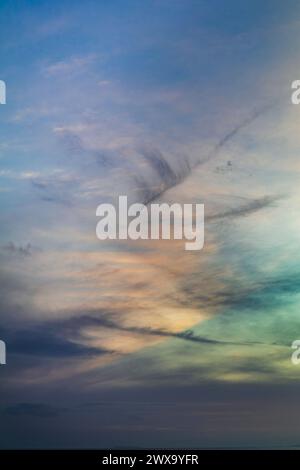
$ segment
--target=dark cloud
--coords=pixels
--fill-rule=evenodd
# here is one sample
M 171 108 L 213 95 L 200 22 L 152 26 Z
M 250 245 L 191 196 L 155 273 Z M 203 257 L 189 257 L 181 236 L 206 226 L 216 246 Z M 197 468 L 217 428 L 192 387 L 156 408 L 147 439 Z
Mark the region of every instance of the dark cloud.
M 18 403 L 7 407 L 2 411 L 3 415 L 20 417 L 25 416 L 47 418 L 51 418 L 56 417 L 65 412 L 66 409 L 42 403 Z
M 72 160 L 76 159 L 80 161 L 83 166 L 88 162 L 90 163 L 93 162 L 101 166 L 101 168 L 105 167 L 110 168 L 114 167 L 116 165 L 115 156 L 113 153 L 103 149 L 97 150 L 92 150 L 87 148 L 81 138 L 76 133 L 66 129 L 60 132 L 61 139 L 66 149 Z
M 30 256 L 32 253 L 32 247 L 30 243 L 26 243 L 28 244 L 23 246 L 21 245 L 18 246 L 13 243 L 14 242 L 9 242 L 8 244 L 2 247 L 2 251 L 3 250 L 6 252 L 16 255 L 26 256 Z
M 85 194 L 84 183 L 91 178 L 99 178 L 99 188 L 103 179 L 112 178 L 112 194 L 116 187 L 120 187 L 120 180 L 114 183 L 115 171 L 119 169 L 124 187 L 123 192 L 136 201 L 147 204 L 160 197 L 168 190 L 183 182 L 197 167 L 215 157 L 222 148 L 232 139 L 236 137 L 240 132 L 272 107 L 268 105 L 254 111 L 234 128 L 219 140 L 212 150 L 194 161 L 190 158 L 183 154 L 179 156 L 172 155 L 167 157 L 158 148 L 147 146 L 132 151 L 129 157 L 124 158 L 121 151 L 110 151 L 106 149 L 100 149 L 92 150 L 86 147 L 80 136 L 76 132 L 62 129 L 59 133 L 62 142 L 71 158 L 66 164 L 70 165 L 70 174 L 73 172 L 74 162 L 76 162 L 79 171 L 78 175 L 66 179 L 55 176 L 46 178 L 38 177 L 32 180 L 32 184 L 42 193 L 42 201 L 67 204 Z M 93 190 L 89 189 L 88 198 L 93 197 Z
M 205 163 L 215 157 L 224 146 L 239 134 L 239 132 L 248 126 L 262 115 L 270 110 L 275 105 L 273 104 L 263 105 L 260 109 L 255 110 L 233 129 L 222 137 L 208 154 L 198 159 L 194 163 L 190 162 L 188 158 L 182 155 L 181 166 L 178 171 L 173 170 L 160 151 L 144 152 L 143 155 L 144 157 L 156 171 L 160 179 L 161 185 L 157 191 L 147 198 L 145 193 L 144 202 L 146 204 L 161 196 L 168 190 L 183 182 L 187 176 L 189 176 L 193 170 L 196 170 L 198 166 Z
M 217 290 L 210 294 L 205 294 L 200 292 L 198 275 L 191 276 L 188 282 L 181 285 L 182 292 L 185 294 L 185 298 L 182 302 L 183 305 L 189 305 L 192 303 L 199 307 L 219 306 L 226 307 L 232 307 L 239 310 L 240 314 L 244 311 L 260 312 L 260 309 L 267 310 L 271 310 L 276 307 L 289 305 L 297 300 L 296 295 L 300 294 L 300 273 L 287 274 L 258 279 L 245 279 L 235 280 L 235 284 L 231 285 L 230 281 L 227 282 L 223 289 Z
M 266 374 L 272 374 L 273 376 L 278 372 L 275 366 L 271 364 L 269 360 L 262 357 L 259 362 L 255 359 L 249 358 L 243 358 L 236 360 L 230 364 L 230 369 L 228 366 L 228 372 L 248 373 L 261 374 L 265 375 Z
M 197 161 L 197 165 L 203 163 L 209 160 L 215 156 L 223 147 L 235 137 L 245 128 L 254 122 L 255 120 L 269 111 L 275 106 L 275 103 L 270 103 L 265 105 L 258 109 L 252 110 L 254 111 L 243 120 L 234 128 L 222 137 L 219 141 L 214 147 L 212 151 L 202 160 Z
M 97 317 L 97 312 L 93 312 L 93 315 L 74 316 L 73 318 L 56 323 L 48 325 L 48 328 L 62 329 L 70 334 L 80 338 L 82 329 L 86 327 L 101 327 L 121 331 L 149 336 L 160 336 L 166 338 L 173 338 L 183 340 L 189 342 L 201 344 L 230 345 L 242 345 L 253 344 L 253 343 L 224 341 L 197 335 L 191 330 L 187 330 L 182 332 L 174 332 L 164 329 L 131 326 L 127 326 L 123 324 L 117 319 L 118 315 L 114 314 L 101 313 L 101 315 Z
M 251 214 L 269 206 L 273 206 L 275 202 L 276 202 L 282 198 L 282 196 L 265 196 L 261 198 L 255 199 L 247 204 L 239 207 L 227 210 L 223 212 L 206 216 L 205 219 L 207 221 L 213 221 L 221 219 L 239 217 Z
M 78 178 L 69 179 L 68 181 L 61 180 L 57 177 L 37 177 L 31 180 L 32 185 L 38 192 L 39 196 L 42 201 L 49 202 L 62 205 L 68 207 L 72 205 L 72 199 L 70 196 L 75 189 L 78 184 Z
M 180 182 L 189 174 L 191 169 L 190 164 L 187 158 L 183 155 L 180 161 L 175 160 L 172 164 L 177 169 L 173 169 L 171 165 L 159 150 L 151 149 L 145 149 L 141 152 L 143 157 L 149 165 L 152 170 L 156 173 L 156 189 L 149 193 L 149 187 L 146 186 L 143 198 L 143 204 L 149 204 L 154 199 L 160 196 L 168 189 L 174 186 Z
M 9 350 L 10 354 L 27 355 L 35 356 L 40 358 L 44 357 L 87 357 L 113 353 L 107 349 L 90 347 L 78 342 L 73 341 L 66 336 L 66 332 L 59 324 L 46 322 L 45 323 L 28 327 L 23 329 L 19 329 L 15 326 L 13 331 L 2 328 L 0 331 L 2 337 L 5 341 Z

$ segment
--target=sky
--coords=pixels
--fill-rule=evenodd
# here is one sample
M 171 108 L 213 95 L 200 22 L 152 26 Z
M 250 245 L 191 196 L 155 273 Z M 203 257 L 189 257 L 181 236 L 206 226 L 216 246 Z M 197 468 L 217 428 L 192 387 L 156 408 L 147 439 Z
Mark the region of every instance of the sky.
M 300 107 L 291 104 L 291 83 L 300 77 L 300 14 L 299 1 L 184 0 L 0 1 L 0 79 L 7 83 L 7 104 L 0 107 L 0 338 L 7 344 L 7 364 L 0 367 L 0 448 L 242 448 L 294 448 L 300 445 L 299 418 L 300 367 L 291 363 L 291 343 L 300 338 L 299 172 Z M 103 202 L 116 203 L 119 195 L 127 195 L 130 202 L 205 203 L 205 244 L 202 251 L 186 251 L 182 240 L 99 241 L 96 236 L 96 207 Z

